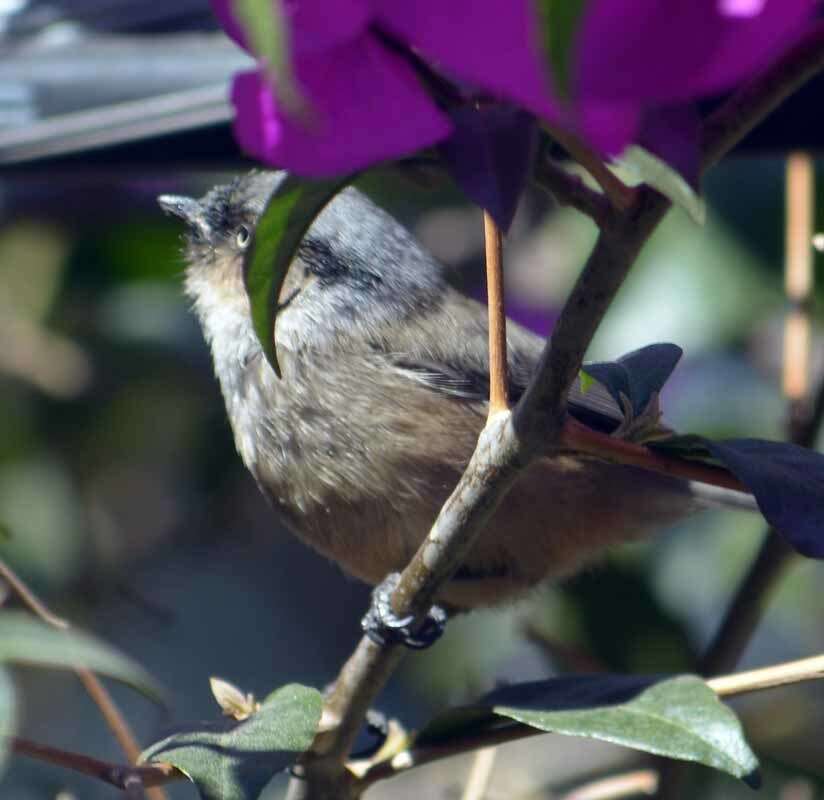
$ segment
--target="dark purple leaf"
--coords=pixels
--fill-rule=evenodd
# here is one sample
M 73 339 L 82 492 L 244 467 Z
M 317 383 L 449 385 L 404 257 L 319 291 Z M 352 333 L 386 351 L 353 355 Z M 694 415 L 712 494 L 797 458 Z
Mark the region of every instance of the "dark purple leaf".
M 653 394 L 659 392 L 671 375 L 683 352 L 677 345 L 666 343 L 657 343 L 639 349 L 623 356 L 614 362 L 598 362 L 586 364 L 583 369 L 585 373 L 603 385 L 620 406 L 622 405 L 621 395 L 625 396 L 630 401 L 633 411 L 637 416 L 645 410 Z
M 522 190 L 530 174 L 537 149 L 538 131 L 536 120 L 532 115 L 517 109 L 499 106 L 480 108 L 464 106 L 450 112 L 456 131 L 438 147 L 449 172 L 467 196 L 489 212 L 503 232 L 508 230 L 514 216 Z
M 764 517 L 799 553 L 812 558 L 824 558 L 824 455 L 793 444 L 752 439 L 734 439 L 717 442 L 703 439 L 709 451 L 731 471 L 753 494 Z
M 590 674 L 563 676 L 551 679 L 503 686 L 481 697 L 480 704 L 491 706 L 515 706 L 525 709 L 550 709 L 558 711 L 605 706 L 626 702 L 666 676 L 595 673 Z
M 643 116 L 638 143 L 677 171 L 695 191 L 698 191 L 700 172 L 700 152 L 699 147 L 701 119 L 696 104 L 686 104 L 648 110 Z
M 473 705 L 456 707 L 439 714 L 418 734 L 415 742 L 419 745 L 431 745 L 463 736 L 479 735 L 488 730 L 511 724 L 497 716 L 493 709 L 500 705 L 539 709 L 569 710 L 577 708 L 581 709 L 611 705 L 628 701 L 658 681 L 662 680 L 664 676 L 648 675 L 628 675 L 601 673 L 597 674 L 570 675 L 545 680 L 505 686 L 484 695 Z

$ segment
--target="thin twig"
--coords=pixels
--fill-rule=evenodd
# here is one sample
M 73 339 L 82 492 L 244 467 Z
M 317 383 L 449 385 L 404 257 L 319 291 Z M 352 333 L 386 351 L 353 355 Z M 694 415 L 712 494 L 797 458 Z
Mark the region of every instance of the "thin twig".
M 48 609 L 6 563 L 0 559 L 0 576 L 7 583 L 18 597 L 29 610 L 46 623 L 56 628 L 65 629 L 69 627 L 69 623 L 64 619 L 56 615 Z
M 120 746 L 128 760 L 134 764 L 139 760 L 141 749 L 124 718 L 109 693 L 95 674 L 86 669 L 77 669 L 76 674 L 90 697 L 99 709 L 112 734 Z
M 490 213 L 484 210 L 484 223 L 489 325 L 489 371 L 490 379 L 489 402 L 489 416 L 508 409 L 508 388 L 506 322 L 504 296 L 502 253 L 503 243 L 502 233 Z
M 98 708 L 105 722 L 130 763 L 137 764 L 141 753 L 141 749 L 134 734 L 124 716 L 105 687 L 100 680 L 92 671 L 80 667 L 75 672 L 92 700 Z M 146 796 L 151 800 L 167 800 L 167 795 L 161 787 L 149 785 L 144 780 L 143 785 Z
M 578 137 L 562 129 L 545 124 L 544 125 L 551 137 L 567 151 L 571 157 L 587 170 L 602 189 L 614 209 L 621 211 L 627 211 L 635 201 L 636 189 L 625 184 L 607 167 L 599 155 L 590 148 Z
M 595 455 L 602 459 L 638 467 L 670 476 L 703 483 L 746 493 L 748 489 L 725 469 L 695 461 L 659 454 L 642 445 L 609 436 L 590 429 L 572 419 L 567 419 L 563 431 L 561 441 L 564 446 L 576 451 Z
M 705 682 L 719 697 L 726 697 L 824 678 L 824 654 L 772 666 L 710 679 Z
M 638 795 L 653 795 L 657 789 L 658 781 L 658 775 L 654 770 L 644 769 L 624 773 L 593 781 L 574 789 L 561 797 L 560 800 L 617 800 Z
M 485 747 L 476 752 L 465 788 L 461 800 L 482 800 L 487 792 L 498 750 L 494 747 Z
M 129 776 L 138 776 L 146 789 L 186 778 L 184 774 L 171 765 L 164 763 L 141 766 L 115 764 L 81 754 L 75 753 L 17 737 L 11 737 L 10 742 L 11 749 L 14 753 L 65 768 L 96 778 L 120 789 L 125 789 Z
M 132 764 L 136 764 L 141 753 L 141 749 L 125 718 L 102 683 L 91 670 L 77 667 L 74 671 L 89 695 L 100 711 L 103 718 L 127 758 Z M 45 606 L 11 568 L 0 559 L 0 575 L 12 588 L 28 608 L 46 623 L 56 628 L 65 630 L 70 627 L 69 622 L 57 616 Z M 166 793 L 158 787 L 146 789 L 149 800 L 166 800 Z
M 587 186 L 580 176 L 571 173 L 547 157 L 539 160 L 536 164 L 533 177 L 538 186 L 549 192 L 559 204 L 569 206 L 588 216 L 600 227 L 604 227 L 612 212 L 611 204 L 605 196 Z
M 782 388 L 788 404 L 788 430 L 790 438 L 795 440 L 809 413 L 808 401 L 810 390 L 810 347 L 812 326 L 811 311 L 814 281 L 812 237 L 815 212 L 814 197 L 814 164 L 809 154 L 797 152 L 788 155 L 786 172 L 785 292 L 789 306 L 785 321 L 784 335 Z

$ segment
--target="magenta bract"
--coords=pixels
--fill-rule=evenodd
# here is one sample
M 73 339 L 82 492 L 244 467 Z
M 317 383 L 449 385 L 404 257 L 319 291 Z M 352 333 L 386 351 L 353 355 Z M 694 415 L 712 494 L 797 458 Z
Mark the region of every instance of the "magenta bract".
M 653 106 L 670 106 L 725 91 L 770 63 L 800 34 L 814 11 L 814 0 L 630 0 L 588 0 L 574 48 L 570 112 L 587 140 L 602 152 L 617 153 L 638 136 L 642 113 Z
M 514 102 L 541 115 L 551 113 L 554 108 L 536 34 L 532 4 L 527 0 L 487 0 L 481 9 L 474 0 L 416 0 L 410 3 L 393 0 L 285 0 L 284 9 L 288 22 L 294 72 L 309 106 L 299 117 L 285 113 L 261 72 L 238 75 L 231 95 L 236 109 L 235 133 L 243 149 L 266 163 L 309 176 L 328 175 L 355 170 L 375 162 L 405 156 L 448 137 L 453 127 L 413 70 L 412 58 L 419 58 L 437 74 L 465 82 L 472 90 Z M 226 32 L 245 48 L 248 43 L 233 13 L 230 0 L 212 0 L 213 7 Z
M 305 0 L 282 0 L 287 23 L 293 70 L 307 104 L 301 113 L 285 113 L 261 72 L 238 75 L 232 95 L 237 112 L 235 130 L 242 147 L 263 162 L 309 176 L 332 175 L 404 156 L 448 138 L 454 128 L 445 104 L 503 100 L 576 133 L 602 154 L 617 154 L 629 144 L 641 140 L 657 152 L 671 152 L 691 134 L 662 126 L 645 130 L 643 122 L 659 109 L 684 106 L 699 98 L 727 90 L 771 62 L 794 41 L 814 14 L 816 0 L 587 0 L 569 50 L 568 81 L 560 103 L 541 44 L 536 6 L 529 0 Z M 227 32 L 244 47 L 248 44 L 227 0 L 212 0 L 214 10 Z M 455 88 L 450 99 L 433 98 L 432 87 L 421 82 L 421 65 L 438 81 L 448 80 Z M 673 132 L 671 140 L 655 141 L 667 129 Z
M 308 102 L 302 118 L 290 117 L 277 102 L 265 77 L 258 71 L 243 73 L 235 77 L 231 98 L 236 109 L 235 134 L 242 148 L 262 161 L 308 177 L 330 176 L 358 169 L 375 162 L 404 156 L 443 139 L 452 131 L 449 119 L 437 109 L 420 87 L 416 76 L 408 64 L 365 33 L 354 40 L 323 51 L 304 56 L 296 61 L 296 76 Z

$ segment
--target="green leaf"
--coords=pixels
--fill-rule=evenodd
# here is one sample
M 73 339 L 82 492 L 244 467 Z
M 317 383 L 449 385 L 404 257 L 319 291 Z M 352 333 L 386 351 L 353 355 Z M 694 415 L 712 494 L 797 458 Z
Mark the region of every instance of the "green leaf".
M 294 763 L 298 755 L 307 750 L 314 739 L 322 711 L 322 699 L 318 690 L 292 683 L 281 688 L 269 695 L 255 714 L 240 722 L 230 719 L 205 724 L 176 733 L 149 747 L 141 756 L 141 762 L 168 762 L 186 774 L 197 787 L 203 800 L 255 800 L 263 788 L 275 774 Z
M 700 678 L 692 676 L 681 676 L 654 684 L 629 701 L 618 705 L 557 711 L 541 707 L 540 697 L 534 697 L 530 704 L 519 707 L 500 705 L 493 706 L 495 713 L 545 731 L 600 739 L 642 751 L 677 759 L 697 762 L 741 778 L 749 777 L 758 768 L 758 762 L 745 740 L 739 721 L 733 713 Z
M 700 195 L 681 174 L 651 152 L 637 145 L 631 145 L 610 165 L 619 176 L 635 184 L 643 182 L 653 187 L 674 203 L 684 209 L 694 222 L 702 226 L 706 218 L 706 209 L 704 201 Z
M 573 47 L 582 15 L 586 5 L 586 0 L 539 0 L 539 12 L 542 25 L 543 41 L 550 61 L 551 73 L 555 81 L 555 87 L 562 98 L 569 98 L 571 93 L 570 79 L 573 73 L 573 60 L 575 56 Z
M 280 292 L 290 265 L 303 237 L 315 218 L 325 206 L 354 176 L 347 176 L 321 181 L 309 181 L 288 175 L 279 184 L 271 196 L 257 224 L 252 243 L 244 259 L 244 271 L 246 288 L 250 301 L 254 328 L 268 361 L 279 377 L 280 371 L 275 347 L 274 330 Z
M 585 367 L 578 371 L 580 389 L 583 394 L 586 394 L 589 390 L 597 381 L 588 373 L 587 373 Z
M 0 668 L 0 775 L 3 771 L 9 754 L 10 738 L 16 730 L 17 712 L 15 690 L 8 671 Z
M 548 732 L 599 739 L 646 752 L 681 760 L 694 761 L 752 781 L 759 763 L 745 741 L 739 721 L 702 680 L 694 676 L 681 676 L 665 680 L 654 677 L 599 674 L 568 677 L 505 687 L 488 695 L 476 706 L 453 710 L 433 720 L 418 736 L 416 744 L 421 745 L 480 734 L 512 724 L 509 720 Z
M 88 634 L 75 629 L 63 630 L 49 626 L 24 612 L 3 611 L 0 615 L 0 663 L 28 664 L 38 666 L 76 669 L 83 668 L 109 677 L 129 685 L 159 703 L 163 703 L 163 693 L 159 686 L 143 667 L 105 643 Z
M 292 73 L 289 42 L 286 21 L 281 2 L 277 0 L 232 0 L 234 13 L 246 36 L 249 48 L 263 64 L 268 78 L 272 85 L 277 90 L 278 100 L 289 112 L 298 113 L 302 103 L 300 93 Z

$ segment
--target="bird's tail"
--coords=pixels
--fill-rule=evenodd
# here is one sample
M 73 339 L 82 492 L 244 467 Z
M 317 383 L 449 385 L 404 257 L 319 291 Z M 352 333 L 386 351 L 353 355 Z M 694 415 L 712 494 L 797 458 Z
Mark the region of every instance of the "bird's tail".
M 694 481 L 690 481 L 690 492 L 701 507 L 708 508 L 718 508 L 742 510 L 758 512 L 759 510 L 754 496 L 745 492 L 715 486 Z

